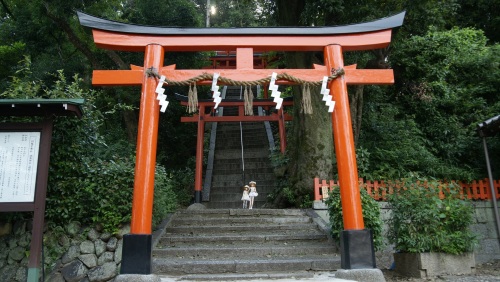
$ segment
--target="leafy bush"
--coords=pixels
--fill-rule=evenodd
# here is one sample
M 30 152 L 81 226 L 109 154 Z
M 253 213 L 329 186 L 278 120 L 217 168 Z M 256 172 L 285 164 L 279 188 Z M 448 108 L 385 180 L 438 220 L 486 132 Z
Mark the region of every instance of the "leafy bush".
M 394 185 L 398 192 L 389 196 L 389 205 L 392 209 L 392 214 L 389 223 L 389 242 L 394 243 L 397 251 L 410 253 L 433 252 L 440 252 L 456 254 L 472 251 L 476 243 L 476 236 L 468 227 L 473 221 L 473 208 L 470 202 L 459 197 L 459 186 L 453 183 L 447 184 L 441 184 L 434 180 L 417 179 L 413 178 L 404 180 Z M 445 198 L 439 199 L 440 187 Z
M 174 190 L 174 181 L 170 178 L 168 178 L 165 169 L 161 166 L 157 166 L 155 174 L 155 189 L 154 193 L 153 214 L 153 226 L 157 226 L 164 219 L 167 214 L 172 212 L 176 210 L 178 205 L 177 196 Z
M 383 245 L 382 228 L 383 224 L 380 215 L 380 205 L 365 191 L 367 190 L 361 188 L 360 190 L 363 218 L 366 230 L 371 228 L 373 236 L 373 243 L 375 250 L 380 250 Z M 344 230 L 340 190 L 337 186 L 329 194 L 329 196 L 326 200 L 330 217 L 331 229 L 331 233 L 332 237 L 336 242 L 340 242 L 340 234 L 342 230 Z
M 170 185 L 175 193 L 177 201 L 180 206 L 187 206 L 192 203 L 193 199 L 194 183 L 195 173 L 193 169 L 194 168 L 194 164 L 182 169 L 180 169 L 170 172 L 168 176 L 170 181 Z
M 96 99 L 103 93 L 83 89 L 81 85 L 82 81 L 78 76 L 74 76 L 72 81 L 68 81 L 63 72 L 59 71 L 55 76 L 57 80 L 50 88 L 44 87 L 41 81 L 32 82 L 26 79 L 14 78 L 8 90 L 0 94 L 0 97 L 23 99 L 28 98 L 84 98 L 83 115 L 81 119 L 70 117 L 59 117 L 55 118 L 51 150 L 47 197 L 46 220 L 56 225 L 62 226 L 70 222 L 79 222 L 83 225 L 101 225 L 105 231 L 113 232 L 118 230 L 121 224 L 126 223 L 130 220 L 132 200 L 135 162 L 130 146 L 116 145 L 108 146 L 102 133 L 103 129 L 104 114 L 96 107 Z M 153 224 L 159 223 L 167 213 L 173 211 L 177 206 L 177 196 L 172 192 L 175 182 L 167 174 L 163 167 L 157 166 L 155 177 L 155 198 L 153 210 Z M 29 74 L 29 65 L 25 70 Z M 12 217 L 7 219 L 16 219 Z

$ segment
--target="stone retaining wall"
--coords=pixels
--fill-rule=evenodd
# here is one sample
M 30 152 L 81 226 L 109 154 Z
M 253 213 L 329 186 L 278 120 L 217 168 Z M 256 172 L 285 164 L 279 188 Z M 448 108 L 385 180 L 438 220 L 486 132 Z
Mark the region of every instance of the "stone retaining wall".
M 97 228 L 82 228 L 77 222 L 62 228 L 44 231 L 44 258 L 46 269 L 51 269 L 50 273 L 45 274 L 45 281 L 61 282 L 92 281 L 111 281 L 119 272 L 122 256 L 123 235 L 129 233 L 130 227 L 125 225 L 114 236 L 106 232 L 102 232 Z M 19 221 L 12 226 L 8 224 L 0 224 L 0 281 L 26 281 L 27 275 L 27 267 L 31 236 L 31 222 L 25 221 Z
M 496 259 L 500 259 L 500 248 L 499 239 L 496 230 L 496 226 L 491 201 L 472 201 L 475 209 L 475 215 L 474 224 L 470 227 L 478 236 L 478 241 L 479 245 L 474 249 L 475 259 L 477 264 L 488 262 Z M 385 250 L 377 252 L 377 267 L 381 269 L 391 268 L 393 260 L 393 246 L 386 243 Z M 383 234 L 386 234 L 388 228 L 387 223 L 390 217 L 391 210 L 388 206 L 387 202 L 379 202 L 381 209 L 381 216 L 384 223 L 383 230 Z M 317 214 L 320 215 L 329 225 L 329 219 L 326 205 L 320 201 L 315 201 L 313 207 Z

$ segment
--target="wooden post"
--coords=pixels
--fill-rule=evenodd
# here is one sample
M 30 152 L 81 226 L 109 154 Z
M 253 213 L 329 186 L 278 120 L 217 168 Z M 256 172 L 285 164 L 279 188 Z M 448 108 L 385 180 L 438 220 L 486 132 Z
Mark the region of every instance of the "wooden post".
M 38 168 L 37 175 L 34 207 L 33 220 L 33 224 L 28 268 L 27 281 L 32 282 L 39 280 L 39 270 L 44 267 L 43 262 L 41 265 L 41 253 L 43 245 L 43 236 L 46 196 L 50 158 L 50 151 L 53 127 L 53 123 L 52 118 L 46 118 L 42 124 L 42 131 L 40 143 L 39 162 L 42 165 Z
M 124 236 L 123 251 L 123 258 L 121 270 L 121 274 L 150 274 L 152 266 L 151 261 L 151 241 L 153 200 L 154 196 L 154 184 L 159 114 L 159 103 L 156 99 L 156 95 L 155 90 L 158 83 L 157 78 L 147 73 L 148 69 L 158 72 L 163 65 L 164 57 L 164 48 L 160 45 L 154 44 L 146 45 L 143 73 L 143 77 L 140 106 L 136 156 L 136 160 L 132 209 L 131 228 L 130 234 Z
M 286 133 L 285 126 L 284 113 L 283 108 L 280 108 L 278 111 L 279 120 L 278 121 L 279 128 L 280 144 L 280 149 L 282 154 L 284 154 L 286 149 Z
M 333 133 L 338 170 L 344 228 L 340 235 L 341 265 L 342 269 L 352 269 L 375 268 L 375 254 L 371 230 L 364 229 L 364 225 L 362 213 L 361 198 L 358 181 L 358 176 L 354 141 L 347 90 L 347 86 L 344 75 L 333 80 L 330 84 L 330 93 L 336 103 L 335 108 L 332 114 L 332 121 Z M 340 45 L 329 45 L 324 48 L 325 63 L 328 71 L 333 71 L 344 67 L 342 48 Z
M 344 230 L 360 230 L 364 229 L 364 224 L 362 214 L 361 201 L 358 180 L 358 175 L 355 150 L 347 88 L 345 80 L 343 76 L 333 79 L 330 85 L 330 93 L 336 103 L 335 108 L 332 114 L 332 121 L 335 149 L 337 159 L 340 189 L 342 197 L 342 203 Z M 334 70 L 344 67 L 343 60 L 342 49 L 340 45 L 330 45 L 325 47 L 325 62 L 328 70 Z
M 202 199 L 202 179 L 203 161 L 204 139 L 204 134 L 205 122 L 203 118 L 205 110 L 205 106 L 200 106 L 198 125 L 197 132 L 196 158 L 195 173 L 195 203 L 201 203 Z

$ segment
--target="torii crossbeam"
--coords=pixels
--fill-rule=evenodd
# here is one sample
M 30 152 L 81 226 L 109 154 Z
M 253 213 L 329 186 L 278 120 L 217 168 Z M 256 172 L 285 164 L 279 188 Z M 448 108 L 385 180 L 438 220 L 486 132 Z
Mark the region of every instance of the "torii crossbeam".
M 375 268 L 375 262 L 370 231 L 364 229 L 358 180 L 358 176 L 347 89 L 347 85 L 374 84 L 394 84 L 393 70 L 387 69 L 364 69 L 344 68 L 343 51 L 367 50 L 387 47 L 391 41 L 392 29 L 401 26 L 404 18 L 404 13 L 370 22 L 336 27 L 306 27 L 292 28 L 280 27 L 258 28 L 189 28 L 155 27 L 126 24 L 98 18 L 78 12 L 81 25 L 92 28 L 95 44 L 101 48 L 145 53 L 143 67 L 135 67 L 130 70 L 95 70 L 93 74 L 93 86 L 142 85 L 140 108 L 132 211 L 131 232 L 124 239 L 121 274 L 150 274 L 152 269 L 151 258 L 151 224 L 159 113 L 160 108 L 155 93 L 157 79 L 151 75 L 151 71 L 166 77 L 171 81 L 184 81 L 203 74 L 209 70 L 177 70 L 174 65 L 168 66 L 163 65 L 165 53 L 183 51 L 236 51 L 236 69 L 226 70 L 217 70 L 221 77 L 238 81 L 253 81 L 270 76 L 272 72 L 280 73 L 284 72 L 305 81 L 320 81 L 325 76 L 331 76 L 335 70 L 344 69 L 345 74 L 332 80 L 329 84 L 330 92 L 336 104 L 332 116 L 332 123 L 336 156 L 337 160 L 345 230 L 341 237 L 342 269 L 361 268 Z M 325 66 L 315 65 L 313 69 L 253 69 L 253 53 L 269 51 L 321 51 L 324 55 Z M 201 183 L 195 183 L 195 191 L 201 192 Z M 200 80 L 197 84 L 210 84 L 212 80 Z M 286 80 L 278 80 L 277 84 L 291 84 Z

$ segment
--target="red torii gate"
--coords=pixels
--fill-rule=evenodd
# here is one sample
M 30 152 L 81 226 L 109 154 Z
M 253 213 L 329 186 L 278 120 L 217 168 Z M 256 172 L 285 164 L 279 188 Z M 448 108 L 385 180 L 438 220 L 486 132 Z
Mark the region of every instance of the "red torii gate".
M 236 51 L 236 69 L 226 70 L 217 70 L 221 77 L 237 81 L 253 81 L 267 77 L 272 73 L 286 73 L 305 81 L 319 81 L 325 76 L 330 76 L 337 70 L 344 68 L 343 51 L 366 50 L 384 48 L 390 44 L 392 29 L 402 25 L 405 13 L 367 23 L 333 27 L 311 27 L 289 28 L 280 27 L 260 28 L 188 28 L 152 27 L 126 24 L 102 19 L 78 12 L 80 24 L 92 28 L 95 44 L 102 48 L 145 53 L 144 67 L 135 67 L 130 70 L 93 70 L 93 86 L 142 85 L 139 120 L 132 213 L 130 234 L 124 237 L 121 274 L 150 274 L 152 266 L 151 261 L 151 226 L 159 112 L 160 107 L 155 92 L 158 82 L 153 73 L 165 76 L 171 81 L 184 81 L 204 74 L 208 70 L 177 70 L 174 65 L 163 66 L 165 53 L 176 51 Z M 347 85 L 372 84 L 394 84 L 393 70 L 387 69 L 381 70 L 345 68 L 345 74 L 332 80 L 329 86 L 330 92 L 336 105 L 332 115 L 332 124 L 342 200 L 344 231 L 341 237 L 342 269 L 375 268 L 375 260 L 370 230 L 364 229 L 358 180 L 358 176 L 347 89 Z M 314 65 L 314 69 L 253 69 L 253 53 L 270 51 L 323 51 L 325 66 Z M 213 80 L 202 80 L 197 84 L 211 84 Z M 201 183 L 196 183 L 195 187 L 196 191 L 201 191 Z M 284 80 L 278 80 L 277 84 L 291 83 Z

